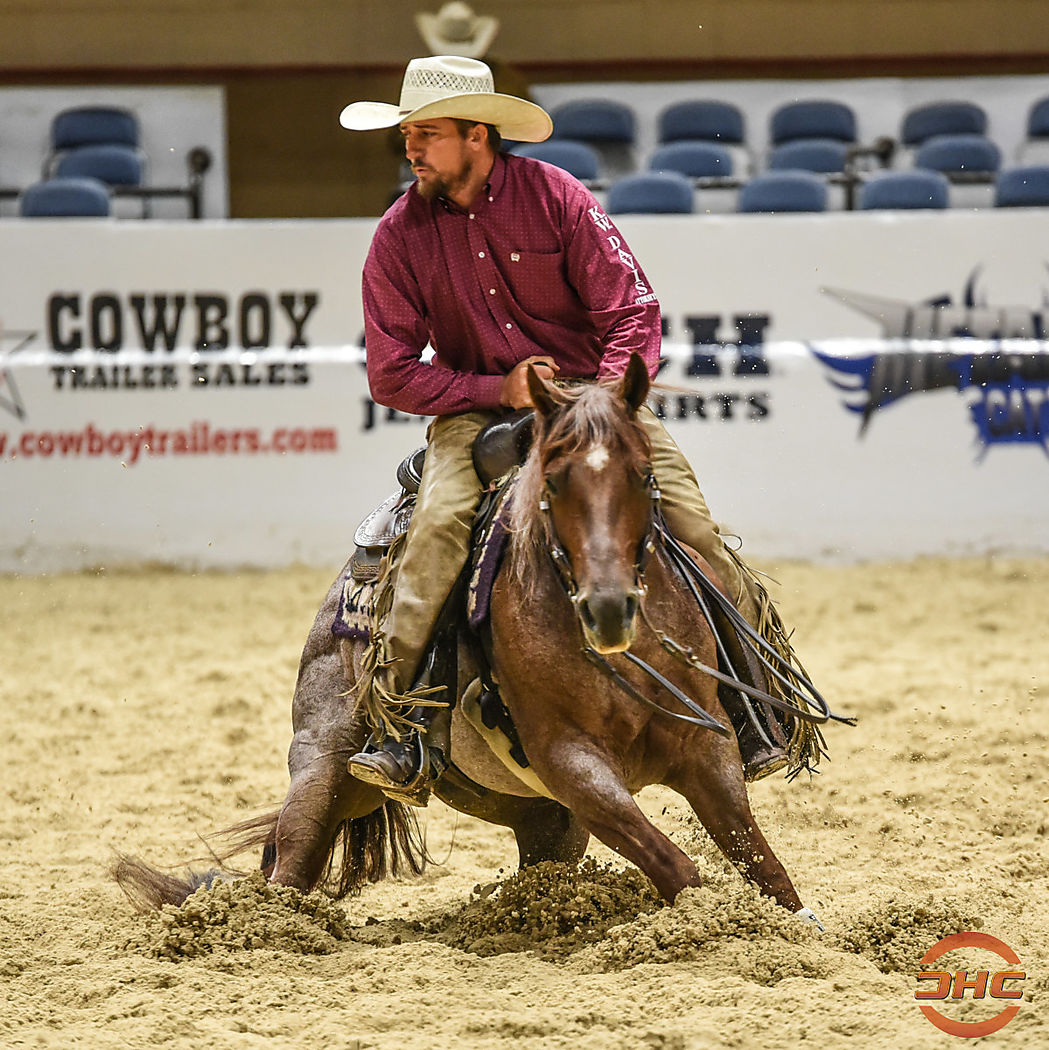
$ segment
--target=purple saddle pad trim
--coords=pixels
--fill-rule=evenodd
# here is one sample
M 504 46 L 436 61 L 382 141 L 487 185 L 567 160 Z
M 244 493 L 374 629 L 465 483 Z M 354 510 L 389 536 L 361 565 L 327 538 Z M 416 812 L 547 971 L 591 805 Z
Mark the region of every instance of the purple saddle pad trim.
M 341 596 L 331 630 L 334 636 L 351 640 L 368 642 L 370 638 L 370 600 L 374 587 L 374 583 L 363 583 L 354 579 L 348 569 L 342 580 Z
M 499 571 L 509 535 L 506 522 L 509 501 L 505 499 L 482 542 L 482 546 L 476 558 L 470 581 L 467 603 L 468 623 L 475 631 L 488 619 L 492 592 Z

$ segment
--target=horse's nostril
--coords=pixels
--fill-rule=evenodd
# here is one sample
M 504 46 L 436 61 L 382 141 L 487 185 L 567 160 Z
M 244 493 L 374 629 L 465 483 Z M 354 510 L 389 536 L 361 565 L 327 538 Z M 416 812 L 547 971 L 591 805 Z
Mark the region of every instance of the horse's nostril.
M 636 592 L 611 589 L 580 595 L 577 601 L 577 614 L 584 630 L 596 644 L 613 647 L 617 650 L 628 644 L 633 635 L 636 617 L 639 607 L 639 596 Z
M 597 622 L 592 610 L 588 599 L 582 598 L 578 603 L 578 608 L 580 617 L 586 628 L 592 631 L 596 631 L 597 627 Z

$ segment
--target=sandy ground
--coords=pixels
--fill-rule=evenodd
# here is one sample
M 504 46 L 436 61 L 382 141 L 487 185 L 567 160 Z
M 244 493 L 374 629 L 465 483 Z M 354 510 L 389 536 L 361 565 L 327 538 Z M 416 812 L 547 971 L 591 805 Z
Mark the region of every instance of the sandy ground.
M 828 730 L 833 760 L 815 780 L 755 784 L 751 792 L 756 815 L 803 896 L 828 927 L 821 936 L 763 901 L 720 863 L 676 796 L 655 789 L 641 795 L 652 818 L 699 861 L 709 883 L 656 911 L 630 872 L 602 876 L 624 890 L 607 904 L 614 928 L 595 937 L 478 939 L 499 900 L 526 916 L 530 892 L 547 894 L 549 908 L 568 909 L 577 881 L 515 885 L 511 834 L 433 805 L 424 818 L 434 864 L 420 880 L 383 883 L 333 909 L 312 898 L 270 900 L 249 880 L 257 904 L 243 936 L 232 935 L 231 887 L 162 920 L 137 914 L 106 873 L 117 849 L 173 867 L 206 852 L 199 836 L 278 804 L 285 792 L 290 698 L 300 647 L 329 579 L 322 571 L 189 575 L 161 570 L 0 579 L 0 709 L 3 713 L 0 890 L 0 1046 L 35 1047 L 466 1047 L 663 1048 L 845 1046 L 908 1048 L 958 1045 L 924 1019 L 914 998 L 920 957 L 945 934 L 981 928 L 1013 947 L 1027 974 L 1016 1019 L 990 1040 L 1003 1047 L 1049 1047 L 1049 877 L 1046 756 L 1049 721 L 1046 620 L 1049 560 L 924 561 L 896 566 L 768 566 L 783 585 L 776 591 L 805 663 L 836 709 L 860 716 L 859 727 Z M 989 999 L 938 1006 L 943 1014 L 977 1021 L 1013 1004 Z M 944 958 L 945 968 L 1002 969 L 1005 964 L 989 952 L 971 949 Z M 495 881 L 504 886 L 483 900 L 472 892 Z M 596 844 L 590 852 L 602 864 L 614 858 Z

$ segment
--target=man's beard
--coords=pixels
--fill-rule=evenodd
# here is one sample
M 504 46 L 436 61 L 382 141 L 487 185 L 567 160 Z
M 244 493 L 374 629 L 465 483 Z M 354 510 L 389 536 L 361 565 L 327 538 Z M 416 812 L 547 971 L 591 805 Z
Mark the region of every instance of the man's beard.
M 423 199 L 428 201 L 440 198 L 450 198 L 455 191 L 466 184 L 473 172 L 473 163 L 466 160 L 457 174 L 451 177 L 439 176 L 424 182 L 417 178 L 416 185 L 416 191 Z
M 442 178 L 438 178 L 434 180 L 425 182 L 417 179 L 415 186 L 416 191 L 420 197 L 428 201 L 447 196 L 448 188 L 446 180 Z

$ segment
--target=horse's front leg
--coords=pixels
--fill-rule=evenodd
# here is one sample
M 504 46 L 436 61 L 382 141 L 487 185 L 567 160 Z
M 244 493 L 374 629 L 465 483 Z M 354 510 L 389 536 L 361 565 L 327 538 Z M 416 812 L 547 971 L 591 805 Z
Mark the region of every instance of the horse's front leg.
M 571 810 L 590 833 L 647 874 L 663 897 L 672 902 L 683 888 L 702 884 L 694 862 L 648 821 L 627 789 L 622 775 L 606 754 L 584 737 L 568 737 L 546 742 L 546 747 L 530 741 L 527 752 L 536 772 L 564 806 Z
M 764 893 L 792 912 L 800 911 L 803 906 L 789 876 L 758 827 L 751 812 L 739 756 L 732 741 L 714 741 L 704 762 L 694 764 L 674 781 L 667 780 L 667 785 L 684 796 L 718 848 L 738 869 Z

